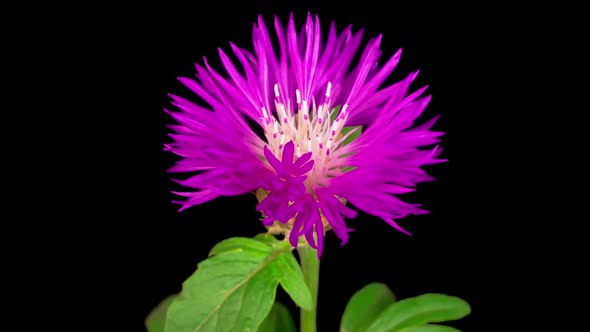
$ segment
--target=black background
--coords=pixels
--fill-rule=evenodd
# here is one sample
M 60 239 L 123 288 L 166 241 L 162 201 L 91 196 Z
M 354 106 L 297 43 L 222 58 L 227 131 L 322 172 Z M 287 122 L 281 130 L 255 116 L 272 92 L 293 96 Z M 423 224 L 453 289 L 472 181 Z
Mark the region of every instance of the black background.
M 75 255 L 78 248 L 91 248 L 85 256 L 76 259 L 76 271 L 65 279 L 81 292 L 68 299 L 73 303 L 92 301 L 85 311 L 86 322 L 100 323 L 107 319 L 127 331 L 142 331 L 145 317 L 164 297 L 177 292 L 215 243 L 232 236 L 252 236 L 265 231 L 255 210 L 255 196 L 225 197 L 178 213 L 171 190 L 177 189 L 166 170 L 178 159 L 163 150 L 163 144 L 169 142 L 167 125 L 173 122 L 162 109 L 170 107 L 167 92 L 191 98 L 192 94 L 176 78 L 194 75 L 194 62 L 202 63 L 203 55 L 218 69 L 217 48 L 229 49 L 229 41 L 251 50 L 251 27 L 261 14 L 269 27 L 274 14 L 285 23 L 291 11 L 300 27 L 307 13 L 319 14 L 323 29 L 333 20 L 340 31 L 350 23 L 355 30 L 365 29 L 365 40 L 382 33 L 382 61 L 403 47 L 402 59 L 392 76 L 393 82 L 420 68 L 420 74 L 411 88 L 426 86 L 433 97 L 421 120 L 440 113 L 435 129 L 445 131 L 441 144 L 448 162 L 426 168 L 438 180 L 418 185 L 418 191 L 405 197 L 409 202 L 422 204 L 431 214 L 400 219 L 399 224 L 414 235 L 409 238 L 377 218 L 362 214 L 347 223 L 354 231 L 343 248 L 334 234 L 328 233 L 321 265 L 318 319 L 319 331 L 336 331 L 347 300 L 357 290 L 371 282 L 385 282 L 400 299 L 433 291 L 458 296 L 472 304 L 472 315 L 448 324 L 468 332 L 490 330 L 502 320 L 496 311 L 525 281 L 506 266 L 508 260 L 526 265 L 521 252 L 507 250 L 515 238 L 516 225 L 505 226 L 507 219 L 527 224 L 519 199 L 525 184 L 507 181 L 525 168 L 511 158 L 530 142 L 504 142 L 519 126 L 512 121 L 530 111 L 514 114 L 515 100 L 506 97 L 510 88 L 509 69 L 524 62 L 515 49 L 536 35 L 512 29 L 510 9 L 483 5 L 478 8 L 398 2 L 360 1 L 356 2 L 247 0 L 233 3 L 225 1 L 178 6 L 146 3 L 130 9 L 98 5 L 78 9 L 78 14 L 58 31 L 72 36 L 69 47 L 73 51 L 64 59 L 73 70 L 67 77 L 71 85 L 60 103 L 75 107 L 75 112 L 62 115 L 77 124 L 63 134 L 63 143 L 77 138 L 82 148 L 54 149 L 74 158 L 56 185 L 65 178 L 76 184 L 66 203 L 78 222 L 67 230 L 77 232 L 67 252 Z M 279 290 L 278 299 L 291 305 L 286 295 Z

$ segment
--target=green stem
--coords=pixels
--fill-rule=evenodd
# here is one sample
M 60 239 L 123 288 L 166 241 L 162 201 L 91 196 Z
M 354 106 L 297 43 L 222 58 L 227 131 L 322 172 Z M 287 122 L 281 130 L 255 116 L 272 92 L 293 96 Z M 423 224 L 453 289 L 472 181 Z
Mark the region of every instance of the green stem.
M 317 301 L 319 281 L 319 260 L 317 256 L 317 251 L 307 245 L 297 247 L 297 248 L 304 277 L 304 280 L 310 291 L 312 296 L 312 309 L 308 311 L 301 309 L 300 324 L 300 332 L 316 332 Z

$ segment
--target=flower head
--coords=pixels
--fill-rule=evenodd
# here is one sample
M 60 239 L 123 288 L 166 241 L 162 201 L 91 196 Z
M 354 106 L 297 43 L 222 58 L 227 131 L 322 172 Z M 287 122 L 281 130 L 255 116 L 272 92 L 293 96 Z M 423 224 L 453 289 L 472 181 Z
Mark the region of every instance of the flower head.
M 275 16 L 276 43 L 271 37 L 261 17 L 253 28 L 253 53 L 230 43 L 233 60 L 220 48 L 219 53 L 224 72 L 219 72 L 212 68 L 204 58 L 204 65 L 196 64 L 196 79 L 180 78 L 181 82 L 201 98 L 200 104 L 175 95 L 170 95 L 177 112 L 168 112 L 179 123 L 171 126 L 173 142 L 164 146 L 182 158 L 169 170 L 173 172 L 193 172 L 192 176 L 177 182 L 194 190 L 176 193 L 184 198 L 181 210 L 219 197 L 256 192 L 259 199 L 258 209 L 264 216 L 263 222 L 269 229 L 288 234 L 291 243 L 296 247 L 301 236 L 321 254 L 325 230 L 332 229 L 345 244 L 350 230 L 346 225 L 345 218 L 354 218 L 358 212 L 349 206 L 381 218 L 399 230 L 405 232 L 394 220 L 427 212 L 418 205 L 405 203 L 397 196 L 414 190 L 417 183 L 433 179 L 420 167 L 442 161 L 437 144 L 442 133 L 430 130 L 437 117 L 415 127 L 414 122 L 428 104 L 430 97 L 422 95 L 426 87 L 410 93 L 408 88 L 418 72 L 411 73 L 401 81 L 385 87 L 383 83 L 400 61 L 401 49 L 379 66 L 381 36 L 369 40 L 355 65 L 352 60 L 361 48 L 363 30 L 354 33 L 350 26 L 338 34 L 333 22 L 323 42 L 319 19 L 308 14 L 306 24 L 297 32 L 292 14 L 285 29 Z M 260 136 L 255 133 L 258 128 L 264 133 Z

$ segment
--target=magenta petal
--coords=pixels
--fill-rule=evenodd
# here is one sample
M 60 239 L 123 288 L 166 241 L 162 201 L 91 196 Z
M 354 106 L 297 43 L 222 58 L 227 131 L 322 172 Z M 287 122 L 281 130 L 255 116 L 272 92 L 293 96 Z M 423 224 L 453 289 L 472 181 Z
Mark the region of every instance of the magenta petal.
M 314 161 L 313 160 L 308 162 L 299 168 L 294 170 L 293 171 L 293 175 L 298 176 L 302 175 L 308 172 L 312 169 L 314 165 Z
M 276 16 L 272 26 L 267 27 L 260 15 L 252 29 L 252 48 L 244 48 L 229 42 L 230 51 L 219 50 L 220 68 L 214 69 L 204 57 L 201 64 L 195 64 L 196 74 L 191 78 L 179 77 L 180 82 L 196 95 L 194 100 L 169 93 L 173 110 L 165 110 L 175 123 L 167 127 L 172 131 L 163 149 L 181 158 L 167 171 L 188 174 L 177 181 L 178 185 L 188 188 L 189 192 L 174 192 L 182 198 L 181 210 L 219 197 L 246 194 L 261 188 L 268 191 L 268 195 L 255 207 L 267 217 L 261 222 L 268 227 L 277 221 L 283 223 L 294 222 L 288 241 L 295 247 L 302 235 L 321 256 L 324 240 L 324 226 L 321 213 L 344 245 L 350 237 L 346 219 L 356 218 L 359 211 L 379 217 L 396 229 L 407 234 L 395 221 L 407 216 L 427 213 L 420 205 L 402 201 L 403 194 L 415 191 L 417 183 L 434 180 L 422 167 L 446 161 L 439 145 L 443 131 L 431 131 L 438 115 L 425 122 L 420 119 L 429 103 L 431 96 L 422 96 L 426 89 L 409 90 L 419 71 L 410 73 L 398 83 L 389 84 L 388 79 L 401 60 L 401 49 L 382 60 L 381 35 L 372 38 L 363 46 L 364 30 L 353 31 L 351 24 L 339 32 L 332 21 L 326 34 L 322 32 L 319 17 L 308 12 L 302 25 L 296 25 L 294 15 L 290 13 L 286 26 Z M 361 135 L 348 144 L 343 144 L 342 126 L 363 126 Z M 336 107 L 340 110 L 335 121 L 330 121 L 325 115 Z M 251 127 L 252 122 L 264 130 L 262 136 Z
M 383 218 L 387 223 L 391 225 L 399 231 L 404 233 L 410 236 L 412 236 L 411 233 L 410 233 L 402 228 L 395 222 L 392 219 L 388 218 Z
M 318 251 L 317 255 L 318 259 L 321 257 L 323 251 L 324 243 L 324 230 L 322 221 L 319 219 L 320 220 L 316 220 L 315 224 L 317 237 L 317 247 Z
M 311 247 L 315 249 L 318 249 L 318 245 L 315 242 L 313 229 L 310 229 L 310 230 L 304 233 L 305 238 L 308 243 L 310 246 Z
M 288 175 L 286 170 L 282 163 L 276 158 L 268 148 L 265 144 L 264 149 L 264 154 L 267 160 L 277 173 L 280 178 L 286 178 Z
M 311 158 L 312 154 L 311 151 L 300 156 L 293 164 L 293 168 L 296 169 L 300 168 L 301 166 Z
M 348 233 L 349 229 L 347 228 L 342 215 L 343 208 L 349 209 L 344 206 L 344 204 L 335 197 L 334 194 L 327 192 L 323 190 L 318 190 L 317 194 L 320 208 L 326 219 L 336 234 L 342 241 L 341 245 L 344 245 L 348 240 Z
M 282 162 L 285 168 L 289 168 L 293 163 L 294 149 L 294 145 L 293 141 L 289 141 L 289 142 L 285 144 L 283 151 Z
M 304 221 L 303 218 L 298 218 L 294 221 L 292 230 L 290 234 L 289 239 L 290 242 L 293 247 L 297 247 L 300 234 L 301 234 L 300 229 L 302 226 Z

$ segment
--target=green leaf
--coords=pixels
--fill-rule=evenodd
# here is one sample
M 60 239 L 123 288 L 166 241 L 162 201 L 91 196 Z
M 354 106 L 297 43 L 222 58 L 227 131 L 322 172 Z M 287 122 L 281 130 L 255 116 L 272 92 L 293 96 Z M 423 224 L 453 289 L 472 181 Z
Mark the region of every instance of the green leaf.
M 178 296 L 177 294 L 169 296 L 160 302 L 148 315 L 145 320 L 145 325 L 148 332 L 164 332 L 165 327 L 166 315 L 168 309 L 173 300 Z
M 350 132 L 354 130 L 343 142 L 342 145 L 346 145 L 350 143 L 354 140 L 359 137 L 362 132 L 363 126 L 349 126 L 342 128 L 342 135 L 345 135 Z M 338 105 L 330 110 L 330 121 L 333 122 L 335 121 L 341 109 L 341 105 Z
M 341 322 L 340 331 L 345 332 L 360 332 L 367 331 L 368 326 L 377 318 L 379 314 L 395 301 L 395 296 L 385 284 L 379 283 L 372 283 L 365 286 L 354 294 L 349 301 L 345 309 Z
M 260 332 L 297 332 L 296 327 L 291 315 L 290 311 L 283 304 L 279 302 L 275 302 L 269 314 L 265 319 L 260 326 L 257 331 Z
M 209 255 L 210 256 L 228 251 L 235 250 L 243 250 L 247 249 L 249 250 L 258 251 L 262 253 L 270 253 L 273 249 L 269 246 L 264 244 L 258 241 L 254 241 L 250 238 L 236 237 L 234 238 L 226 239 L 217 244 L 210 250 Z
M 350 133 L 350 135 L 343 141 L 342 145 L 346 145 L 350 143 L 360 136 L 362 132 L 363 126 L 347 126 L 342 129 L 342 134 L 345 135 L 354 130 L 354 132 Z
M 376 332 L 383 332 L 400 331 L 401 329 L 413 326 L 459 319 L 464 317 L 469 314 L 471 310 L 468 303 L 457 297 L 434 293 L 430 293 L 402 300 L 391 305 L 381 313 L 374 323 L 370 326 L 368 330 Z
M 211 250 L 210 257 L 198 264 L 197 271 L 184 282 L 180 296 L 173 301 L 169 308 L 166 323 L 166 332 L 229 331 L 255 331 L 270 311 L 275 298 L 277 285 L 281 284 L 297 304 L 306 309 L 311 308 L 311 295 L 303 279 L 303 274 L 292 253 L 292 247 L 288 241 L 279 242 L 267 237 L 258 237 L 254 239 L 244 238 L 233 238 L 222 241 Z
M 330 121 L 333 123 L 339 113 L 341 108 L 341 105 L 338 105 L 336 106 L 330 110 Z
M 433 324 L 429 324 L 427 325 L 415 326 L 402 329 L 400 332 L 461 332 L 460 330 L 447 326 Z
M 310 293 L 304 281 L 302 272 L 299 264 L 293 255 L 284 255 L 277 259 L 277 263 L 280 267 L 283 273 L 280 283 L 283 288 L 291 297 L 295 303 L 306 310 L 310 310 L 312 306 Z M 282 242 L 272 235 L 263 233 L 255 236 L 254 239 L 262 242 L 274 247 L 283 245 L 291 249 L 290 244 L 287 240 Z
M 254 236 L 254 239 L 267 244 L 273 246 L 281 245 L 284 242 L 279 241 L 274 235 L 266 233 L 261 233 Z
M 308 287 L 305 283 L 303 273 L 300 266 L 294 256 L 293 256 L 290 251 L 288 255 L 283 255 L 277 259 L 277 266 L 281 271 L 282 275 L 280 278 L 280 283 L 284 290 L 289 294 L 291 298 L 297 305 L 305 310 L 311 310 L 313 306 L 311 294 Z

